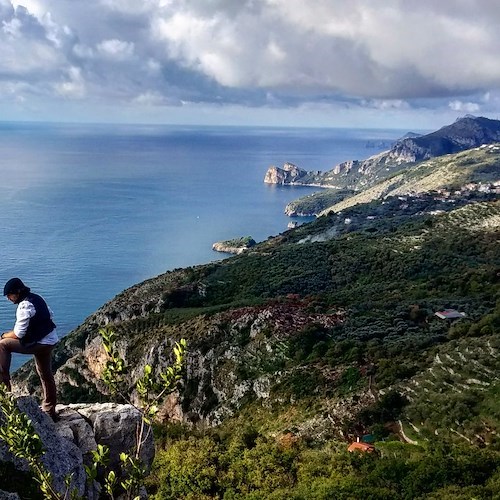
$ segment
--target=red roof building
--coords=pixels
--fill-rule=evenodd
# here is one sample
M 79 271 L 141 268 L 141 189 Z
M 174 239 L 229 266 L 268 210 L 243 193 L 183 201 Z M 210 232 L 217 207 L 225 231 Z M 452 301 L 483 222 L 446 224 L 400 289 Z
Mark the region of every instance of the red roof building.
M 368 443 L 362 442 L 354 442 L 349 445 L 348 450 L 350 452 L 358 451 L 361 452 L 366 452 L 370 453 L 375 451 L 375 447 L 372 445 Z

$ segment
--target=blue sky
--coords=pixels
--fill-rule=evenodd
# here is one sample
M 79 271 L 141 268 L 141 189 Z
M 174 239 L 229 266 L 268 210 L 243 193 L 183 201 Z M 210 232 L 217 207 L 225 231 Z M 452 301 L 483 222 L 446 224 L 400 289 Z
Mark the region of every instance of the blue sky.
M 500 2 L 493 0 L 59 0 L 0 0 L 0 120 L 248 125 L 360 127 L 390 127 L 414 130 L 438 128 L 467 113 L 500 119 Z

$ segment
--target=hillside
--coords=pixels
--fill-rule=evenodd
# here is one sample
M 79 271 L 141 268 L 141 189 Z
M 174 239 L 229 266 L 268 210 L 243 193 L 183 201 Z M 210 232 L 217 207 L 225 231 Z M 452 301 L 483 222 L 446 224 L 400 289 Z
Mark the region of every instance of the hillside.
M 493 183 L 499 181 L 500 157 L 500 144 L 492 144 L 453 155 L 448 155 L 418 163 L 413 168 L 404 170 L 357 194 L 344 199 L 320 213 L 337 212 L 354 205 L 360 204 L 393 196 L 408 196 L 412 197 L 435 191 L 441 195 L 449 196 L 456 191 L 482 191 L 495 190 Z M 462 197 L 462 192 L 458 195 Z
M 110 324 L 119 336 L 119 349 L 130 367 L 130 381 L 138 377 L 147 362 L 160 371 L 168 362 L 173 342 L 187 338 L 189 353 L 182 391 L 169 399 L 162 411 L 158 456 L 149 488 L 161 498 L 298 498 L 359 498 L 360 492 L 371 498 L 491 498 L 499 491 L 500 441 L 499 379 L 500 285 L 500 201 L 496 189 L 479 189 L 478 179 L 498 180 L 498 151 L 494 146 L 427 161 L 388 180 L 384 196 L 369 196 L 251 247 L 244 253 L 219 262 L 171 271 L 127 289 L 99 309 L 60 343 L 55 353 L 56 378 L 62 402 L 75 402 L 108 399 L 100 374 L 106 358 L 97 330 Z M 346 453 L 347 443 L 363 436 L 376 441 L 377 455 L 363 458 Z M 36 393 L 38 380 L 30 363 L 16 373 L 17 388 Z M 406 194 L 431 178 L 444 179 L 453 192 Z M 461 320 L 442 320 L 434 313 L 450 308 L 465 313 Z
M 331 435 L 355 435 L 357 414 L 374 402 L 366 374 L 373 364 L 377 388 L 382 391 L 429 368 L 428 353 L 438 350 L 450 340 L 450 325 L 433 318 L 433 311 L 452 306 L 466 311 L 469 328 L 493 313 L 492 325 L 497 325 L 498 273 L 500 262 L 497 242 L 500 213 L 499 202 L 484 202 L 463 205 L 439 216 L 424 212 L 381 222 L 375 230 L 362 226 L 347 232 L 336 231 L 337 215 L 331 214 L 252 248 L 246 254 L 217 263 L 170 272 L 126 290 L 90 317 L 61 343 L 56 355 L 58 385 L 65 401 L 99 399 L 104 387 L 97 381 L 104 354 L 95 333 L 100 325 L 112 324 L 120 334 L 120 346 L 132 367 L 132 379 L 146 362 L 160 368 L 173 341 L 185 336 L 191 348 L 185 390 L 174 413 L 185 421 L 216 425 L 244 410 L 247 405 L 275 405 L 287 414 L 291 407 L 300 407 L 314 396 L 316 411 L 296 414 L 294 426 L 306 427 L 326 411 L 332 419 L 324 422 Z M 36 377 L 29 366 L 17 373 L 32 392 Z M 275 433 L 292 424 L 273 420 Z M 413 354 L 410 361 L 405 354 L 410 348 Z
M 329 189 L 300 198 L 288 204 L 284 212 L 291 216 L 302 215 L 319 215 L 331 211 L 338 212 L 355 205 L 396 196 L 405 197 L 416 197 L 431 192 L 442 198 L 452 196 L 455 191 L 464 191 L 454 197 L 462 197 L 466 192 L 496 190 L 493 184 L 499 180 L 500 150 L 500 144 L 495 143 L 464 151 L 460 153 L 438 157 L 431 160 L 422 161 L 400 170 L 377 183 L 357 192 L 345 190 L 337 190 Z

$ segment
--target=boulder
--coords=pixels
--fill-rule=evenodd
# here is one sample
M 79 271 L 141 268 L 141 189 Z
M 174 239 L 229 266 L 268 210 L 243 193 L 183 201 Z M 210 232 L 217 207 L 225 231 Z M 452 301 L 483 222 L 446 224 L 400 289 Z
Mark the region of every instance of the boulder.
M 30 396 L 17 398 L 18 409 L 26 413 L 43 442 L 46 452 L 42 459 L 45 466 L 52 474 L 55 488 L 62 493 L 65 489 L 65 477 L 71 476 L 71 487 L 81 496 L 90 500 L 98 500 L 100 487 L 97 483 L 89 484 L 83 466 L 91 462 L 91 451 L 96 449 L 98 444 L 107 445 L 110 450 L 110 467 L 120 475 L 119 455 L 123 452 L 131 453 L 135 447 L 136 432 L 142 421 L 140 412 L 133 406 L 112 403 L 57 405 L 59 420 L 55 422 L 41 411 L 35 399 Z M 149 426 L 144 427 L 144 441 L 141 451 L 141 458 L 146 468 L 150 469 L 154 456 L 154 446 L 152 433 Z M 4 442 L 0 441 L 0 462 L 12 462 L 17 469 L 27 471 L 28 467 L 25 462 L 11 455 Z M 17 498 L 13 494 L 0 491 L 0 498 Z
M 20 496 L 16 494 L 18 493 L 11 493 L 0 490 L 0 500 L 19 500 Z
M 72 482 L 72 488 L 76 490 L 80 496 L 88 493 L 88 499 L 97 498 L 87 491 L 86 477 L 83 465 L 83 455 L 77 445 L 72 441 L 61 435 L 57 431 L 56 425 L 51 418 L 41 411 L 36 400 L 28 395 L 17 399 L 18 408 L 28 416 L 35 430 L 42 440 L 46 451 L 42 458 L 45 468 L 52 473 L 55 488 L 61 492 L 65 490 L 64 478 L 71 474 Z M 28 471 L 29 468 L 25 461 L 14 457 L 9 453 L 4 443 L 0 441 L 0 461 L 12 461 L 18 470 Z
M 95 448 L 97 443 L 108 446 L 110 450 L 110 467 L 119 473 L 120 453 L 134 450 L 136 445 L 136 433 L 140 428 L 142 420 L 141 415 L 135 407 L 129 404 L 105 403 L 98 403 L 94 404 L 80 404 L 58 405 L 59 421 L 56 425 L 61 429 L 69 427 L 73 433 L 73 442 L 77 443 L 84 454 Z M 152 432 L 150 426 L 145 426 L 143 432 L 143 442 L 140 457 L 144 465 L 149 469 L 154 458 L 154 444 Z

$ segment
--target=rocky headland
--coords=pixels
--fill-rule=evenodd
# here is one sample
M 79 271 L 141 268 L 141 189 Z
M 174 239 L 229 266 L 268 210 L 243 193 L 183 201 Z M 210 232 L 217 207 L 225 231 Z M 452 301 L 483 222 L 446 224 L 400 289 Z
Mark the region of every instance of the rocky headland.
M 286 163 L 281 167 L 272 166 L 268 168 L 264 178 L 264 183 L 317 186 L 340 189 L 344 188 L 360 190 L 375 184 L 412 164 L 449 154 L 455 153 L 500 141 L 500 121 L 482 117 L 466 116 L 451 124 L 431 133 L 417 136 L 410 134 L 397 141 L 390 149 L 363 160 L 349 160 L 336 165 L 333 169 L 324 172 L 316 171 L 307 171 L 293 164 Z
M 256 245 L 255 241 L 251 236 L 217 242 L 212 245 L 212 250 L 219 252 L 231 254 L 240 254 L 247 251 L 251 248 Z

